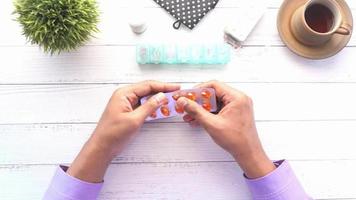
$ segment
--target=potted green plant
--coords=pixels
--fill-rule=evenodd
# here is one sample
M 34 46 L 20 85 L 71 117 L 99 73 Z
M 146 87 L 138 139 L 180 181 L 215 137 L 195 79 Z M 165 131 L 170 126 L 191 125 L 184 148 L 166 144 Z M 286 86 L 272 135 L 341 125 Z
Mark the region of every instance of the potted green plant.
M 98 31 L 97 26 L 99 19 L 99 13 L 96 0 L 14 0 L 15 9 L 14 13 L 17 14 L 17 20 L 23 28 L 23 33 L 32 44 L 36 44 L 43 48 L 44 51 L 52 54 L 64 51 L 70 51 L 75 49 L 84 44 L 92 37 L 93 33 Z

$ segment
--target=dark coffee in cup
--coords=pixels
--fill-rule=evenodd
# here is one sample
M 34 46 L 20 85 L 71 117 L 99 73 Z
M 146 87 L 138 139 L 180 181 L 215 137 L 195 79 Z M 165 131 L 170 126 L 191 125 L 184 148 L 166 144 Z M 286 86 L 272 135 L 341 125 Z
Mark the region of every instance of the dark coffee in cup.
M 334 22 L 334 17 L 332 11 L 327 7 L 321 4 L 315 3 L 317 4 L 313 4 L 306 8 L 305 17 L 306 22 L 310 28 L 311 28 L 315 31 L 320 33 L 324 33 L 328 32 L 333 28 Z

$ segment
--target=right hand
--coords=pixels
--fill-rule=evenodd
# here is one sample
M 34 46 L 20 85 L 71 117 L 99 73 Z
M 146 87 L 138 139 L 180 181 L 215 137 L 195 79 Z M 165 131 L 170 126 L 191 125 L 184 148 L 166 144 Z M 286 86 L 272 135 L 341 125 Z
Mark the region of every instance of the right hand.
M 179 98 L 177 102 L 178 106 L 182 106 L 187 114 L 182 118 L 193 125 L 199 124 L 204 127 L 216 143 L 232 155 L 245 173 L 248 178 L 256 178 L 264 176 L 274 170 L 275 166 L 272 161 L 270 161 L 263 149 L 258 136 L 253 113 L 253 104 L 251 99 L 243 93 L 230 87 L 222 82 L 215 81 L 211 81 L 197 86 L 199 88 L 214 88 L 219 102 L 222 102 L 222 109 L 216 115 L 207 111 L 195 102 L 183 97 Z

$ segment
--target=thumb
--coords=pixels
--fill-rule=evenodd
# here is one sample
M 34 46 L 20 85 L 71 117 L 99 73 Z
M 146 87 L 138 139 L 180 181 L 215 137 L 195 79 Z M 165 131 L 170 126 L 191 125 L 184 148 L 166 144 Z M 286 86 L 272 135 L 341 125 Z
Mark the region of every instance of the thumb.
M 191 100 L 184 97 L 182 97 L 178 99 L 177 104 L 180 107 L 184 108 L 185 112 L 187 113 L 196 120 L 202 125 L 206 127 L 208 124 L 208 123 L 213 121 L 215 116 L 211 113 L 204 109 L 204 108 L 194 101 Z
M 143 104 L 133 111 L 135 115 L 139 117 L 139 119 L 143 121 L 154 112 L 162 105 L 164 104 L 164 102 L 168 101 L 168 100 L 165 95 L 161 92 L 151 97 Z

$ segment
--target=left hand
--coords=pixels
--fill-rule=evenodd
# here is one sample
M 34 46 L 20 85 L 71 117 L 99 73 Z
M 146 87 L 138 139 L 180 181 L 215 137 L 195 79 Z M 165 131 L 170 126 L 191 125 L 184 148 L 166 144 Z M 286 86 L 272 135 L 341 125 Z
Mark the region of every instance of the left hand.
M 179 90 L 180 86 L 178 85 L 171 84 L 154 81 L 146 81 L 126 87 L 118 89 L 114 92 L 94 132 L 94 136 L 98 138 L 103 144 L 110 148 L 112 157 L 116 156 L 116 154 L 120 152 L 125 145 L 135 134 L 142 125 L 147 117 L 159 108 L 167 100 L 165 96 L 162 92 L 170 92 Z M 139 106 L 139 102 L 140 98 L 154 93 L 158 93 L 150 98 L 144 105 Z
M 100 120 L 94 132 L 91 137 L 84 146 L 79 154 L 68 170 L 67 173 L 82 180 L 90 182 L 101 182 L 108 166 L 113 158 L 122 151 L 125 146 L 135 135 L 144 122 L 146 118 L 161 106 L 167 100 L 165 96 L 162 92 L 172 92 L 180 89 L 180 85 L 164 83 L 155 81 L 146 81 L 119 89 L 114 92 L 104 111 Z M 150 98 L 145 104 L 139 106 L 139 99 L 154 93 L 158 93 Z

